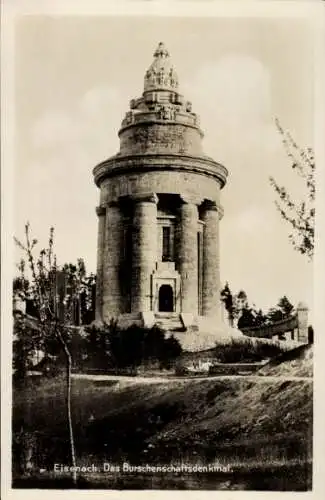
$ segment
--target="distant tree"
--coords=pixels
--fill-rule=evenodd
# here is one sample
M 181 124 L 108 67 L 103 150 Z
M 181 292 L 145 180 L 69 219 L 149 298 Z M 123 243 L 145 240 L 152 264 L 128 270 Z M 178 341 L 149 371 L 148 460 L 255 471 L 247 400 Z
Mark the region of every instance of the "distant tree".
M 244 304 L 245 305 L 246 305 L 248 298 L 247 300 L 247 295 L 245 291 L 244 290 L 240 290 L 236 295 L 236 299 L 243 302 Z
M 87 275 L 84 259 L 78 258 L 77 264 L 67 263 L 62 266 L 62 271 L 67 276 L 65 284 L 66 290 L 66 302 L 65 306 L 70 312 L 71 322 L 76 325 L 87 324 L 91 323 L 94 318 L 94 312 L 93 289 L 95 285 L 96 278 L 94 274 Z M 77 289 L 79 293 L 75 293 Z
M 275 323 L 282 320 L 283 318 L 283 314 L 281 310 L 276 307 L 271 307 L 267 313 L 267 322 L 268 324 Z
M 277 306 L 282 312 L 284 316 L 285 317 L 286 317 L 290 316 L 293 311 L 294 307 L 293 305 L 285 295 L 279 299 Z
M 286 188 L 279 185 L 273 177 L 268 178 L 278 197 L 275 202 L 276 206 L 282 217 L 290 225 L 292 230 L 288 237 L 296 250 L 312 259 L 314 251 L 314 233 L 315 211 L 314 203 L 315 201 L 315 163 L 313 150 L 311 148 L 303 149 L 298 146 L 290 134 L 284 131 L 277 119 L 276 126 L 281 135 L 284 146 L 291 163 L 291 168 L 302 178 L 305 183 L 306 189 L 306 195 L 304 201 L 294 201 Z
M 239 330 L 240 329 L 254 327 L 256 326 L 256 317 L 252 309 L 247 307 L 245 307 L 242 311 L 242 313 L 238 320 L 237 326 Z
M 24 275 L 25 263 L 22 259 L 18 265 L 18 268 L 20 272 L 20 276 L 15 277 L 13 280 L 13 296 L 18 295 L 23 301 L 27 295 L 28 295 L 30 286 L 29 283 L 28 279 L 26 279 Z
M 81 320 L 81 324 L 85 325 L 89 325 L 94 321 L 95 317 L 95 299 L 96 279 L 96 275 L 90 272 L 89 276 L 87 273 L 83 282 L 83 285 L 80 296 L 80 304 Z
M 249 316 L 252 312 L 251 308 L 248 305 L 248 298 L 246 293 L 244 290 L 240 290 L 237 294 L 234 295 L 234 299 L 233 301 L 234 305 L 233 312 L 234 320 L 237 320 L 237 327 L 239 328 L 238 324 L 240 317 L 241 319 L 244 314 L 245 317 L 244 322 L 250 322 L 248 318 L 249 318 Z
M 225 308 L 228 313 L 229 322 L 233 326 L 236 319 L 238 329 L 264 325 L 267 320 L 266 316 L 261 309 L 258 311 L 254 303 L 253 306 L 249 306 L 248 295 L 242 288 L 238 293 L 233 295 L 230 289 L 228 281 L 221 292 L 221 300 L 225 303 Z
M 255 315 L 255 326 L 263 326 L 267 321 L 267 315 L 263 313 L 262 309 L 258 309 L 260 310 L 256 310 Z
M 221 300 L 224 304 L 227 312 L 230 325 L 233 326 L 234 322 L 235 314 L 235 308 L 234 299 L 228 283 L 227 281 L 224 287 L 221 291 Z
M 57 286 L 58 300 L 58 307 L 62 306 L 65 310 L 66 320 L 77 326 L 85 324 L 90 324 L 95 318 L 95 291 L 96 277 L 93 273 L 87 274 L 84 259 L 77 259 L 77 264 L 65 263 L 58 271 L 59 279 L 53 281 L 53 286 Z M 21 275 L 14 277 L 13 284 L 13 293 L 14 299 L 19 299 L 25 301 L 26 310 L 26 314 L 38 318 L 38 310 L 36 300 L 32 288 L 27 278 L 23 283 Z M 24 260 L 17 266 L 25 265 Z
M 235 320 L 237 319 L 237 325 L 238 329 L 257 327 L 277 322 L 290 317 L 294 311 L 294 306 L 285 295 L 280 298 L 277 303 L 276 306 L 272 307 L 265 313 L 254 304 L 251 307 L 248 302 L 248 298 L 246 293 L 244 290 L 240 290 L 237 294 L 233 295 L 228 282 L 227 281 L 221 292 L 221 300 L 224 302 L 226 311 L 227 311 L 230 324 L 233 326 Z
M 237 325 L 238 329 L 251 328 L 273 323 L 287 318 L 291 316 L 294 310 L 294 306 L 285 295 L 278 300 L 276 306 L 272 307 L 265 313 L 254 304 L 251 307 L 248 302 L 247 294 L 244 290 L 240 290 L 237 294 L 233 295 L 227 282 L 221 293 L 221 299 L 224 303 L 228 313 L 229 321 L 233 326 L 235 318 L 237 321 Z
M 268 322 L 271 323 L 279 321 L 287 318 L 290 317 L 290 316 L 294 309 L 294 307 L 287 297 L 283 295 L 279 300 L 276 306 L 271 308 L 268 312 L 267 315 Z

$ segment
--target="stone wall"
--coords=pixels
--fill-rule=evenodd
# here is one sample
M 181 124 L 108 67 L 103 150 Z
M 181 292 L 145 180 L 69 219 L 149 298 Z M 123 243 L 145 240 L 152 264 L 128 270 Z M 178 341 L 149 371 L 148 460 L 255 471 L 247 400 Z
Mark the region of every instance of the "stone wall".
M 220 186 L 217 180 L 208 176 L 203 175 L 190 172 L 181 172 L 176 170 L 174 171 L 156 171 L 133 174 L 131 173 L 113 177 L 104 180 L 101 185 L 101 206 L 116 200 L 121 196 L 137 194 L 144 194 L 149 192 L 185 195 L 186 196 L 194 196 L 202 200 L 207 199 L 219 203 L 220 191 Z
M 202 154 L 201 137 L 199 130 L 196 128 L 176 123 L 161 124 L 157 123 L 142 124 L 130 127 L 122 131 L 120 135 L 120 154 L 166 153 L 193 154 Z
M 159 220 L 157 207 L 158 197 L 154 192 L 141 194 L 136 190 L 130 197 L 119 197 L 119 201 L 106 203 L 105 209 L 97 209 L 99 220 L 98 249 L 98 277 L 97 320 L 102 316 L 105 321 L 109 321 L 111 317 L 125 313 L 150 311 L 152 307 L 153 293 L 151 279 L 157 263 L 162 258 L 161 249 L 161 236 L 158 241 Z M 180 277 L 180 304 L 181 312 L 193 315 L 199 314 L 198 250 L 198 232 L 202 234 L 202 245 L 201 260 L 202 274 L 200 284 L 201 296 L 203 300 L 201 314 L 219 318 L 219 297 L 220 291 L 219 268 L 219 238 L 218 229 L 220 213 L 216 203 L 204 201 L 199 211 L 199 195 L 169 197 L 170 208 L 173 212 L 175 264 Z M 203 217 L 203 221 L 199 221 L 200 213 Z M 163 216 L 160 208 L 159 217 Z
M 275 339 L 283 337 L 303 343 L 308 343 L 308 308 L 304 303 L 299 303 L 297 306 L 295 315 L 289 317 L 271 324 L 255 327 L 242 328 L 241 330 L 243 334 L 250 337 Z

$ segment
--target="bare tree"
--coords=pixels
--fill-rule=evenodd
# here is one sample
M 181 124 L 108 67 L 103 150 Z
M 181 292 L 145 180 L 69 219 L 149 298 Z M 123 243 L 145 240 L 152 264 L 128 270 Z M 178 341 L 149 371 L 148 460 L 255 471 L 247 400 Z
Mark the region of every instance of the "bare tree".
M 41 335 L 41 340 L 44 346 L 47 340 L 55 338 L 59 343 L 65 356 L 66 366 L 66 407 L 72 470 L 72 479 L 75 486 L 77 482 L 76 463 L 76 457 L 71 408 L 71 378 L 72 358 L 67 340 L 68 340 L 68 330 L 69 322 L 67 316 L 69 313 L 69 308 L 63 308 L 63 313 L 62 315 L 61 301 L 62 297 L 58 292 L 58 277 L 61 271 L 57 265 L 56 257 L 53 252 L 54 242 L 54 228 L 50 228 L 50 234 L 47 249 L 42 249 L 36 259 L 34 255 L 34 250 L 38 240 L 31 238 L 30 231 L 30 226 L 28 222 L 25 226 L 25 242 L 23 243 L 15 237 L 16 243 L 26 256 L 31 273 L 30 292 L 34 299 L 38 312 Z M 73 299 L 66 291 L 63 298 L 63 306 Z M 76 282 L 73 289 L 76 294 L 80 291 Z M 20 262 L 20 269 L 23 273 L 24 266 Z M 67 268 L 63 272 L 68 273 Z
M 284 131 L 277 119 L 276 126 L 281 135 L 284 146 L 291 163 L 291 168 L 304 180 L 306 187 L 306 195 L 304 201 L 294 201 L 286 188 L 279 185 L 273 177 L 269 179 L 271 185 L 279 197 L 275 202 L 276 206 L 284 220 L 288 222 L 292 229 L 288 237 L 296 250 L 312 259 L 314 251 L 314 230 L 315 210 L 314 206 L 315 198 L 315 163 L 313 150 L 311 148 L 303 149 L 298 146 L 290 134 Z

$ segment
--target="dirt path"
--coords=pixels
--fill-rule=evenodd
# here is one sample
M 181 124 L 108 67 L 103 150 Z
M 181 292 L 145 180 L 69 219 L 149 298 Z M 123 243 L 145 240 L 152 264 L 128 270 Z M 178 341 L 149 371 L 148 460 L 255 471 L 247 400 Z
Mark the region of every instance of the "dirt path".
M 73 374 L 72 377 L 76 379 L 81 379 L 97 381 L 113 381 L 129 383 L 136 385 L 137 384 L 157 384 L 164 383 L 187 382 L 191 381 L 214 380 L 244 379 L 250 381 L 274 382 L 289 381 L 303 381 L 313 383 L 313 377 L 284 376 L 240 375 L 222 375 L 182 377 L 162 376 L 151 377 L 137 376 L 100 375 L 78 374 Z

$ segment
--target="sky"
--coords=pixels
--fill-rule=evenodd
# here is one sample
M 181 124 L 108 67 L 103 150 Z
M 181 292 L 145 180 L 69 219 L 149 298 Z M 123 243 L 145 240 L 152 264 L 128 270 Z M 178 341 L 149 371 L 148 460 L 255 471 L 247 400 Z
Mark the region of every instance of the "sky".
M 289 229 L 274 206 L 275 195 L 268 180 L 271 175 L 301 200 L 304 196 L 303 185 L 291 168 L 275 124 L 276 116 L 301 147 L 313 147 L 314 136 L 313 131 L 313 51 L 311 27 L 305 19 L 275 18 L 204 18 L 89 16 L 85 17 L 67 16 L 58 17 L 28 16 L 17 18 L 15 29 L 15 123 L 14 216 L 15 234 L 22 239 L 25 221 L 30 221 L 33 234 L 45 247 L 50 226 L 55 226 L 55 244 L 58 261 L 62 263 L 84 257 L 88 272 L 96 271 L 97 219 L 95 209 L 99 199 L 99 192 L 93 181 L 92 170 L 95 165 L 117 152 L 119 147 L 117 133 L 131 98 L 142 95 L 144 73 L 152 62 L 154 50 L 161 40 L 166 44 L 179 77 L 180 90 L 193 104 L 193 111 L 200 116 L 206 154 L 225 165 L 229 172 L 228 181 L 222 192 L 224 215 L 220 225 L 221 277 L 222 283 L 228 282 L 234 293 L 244 288 L 251 303 L 264 309 L 272 307 L 284 293 L 295 305 L 302 300 L 312 308 L 312 267 L 306 258 L 295 251 L 288 239 Z

